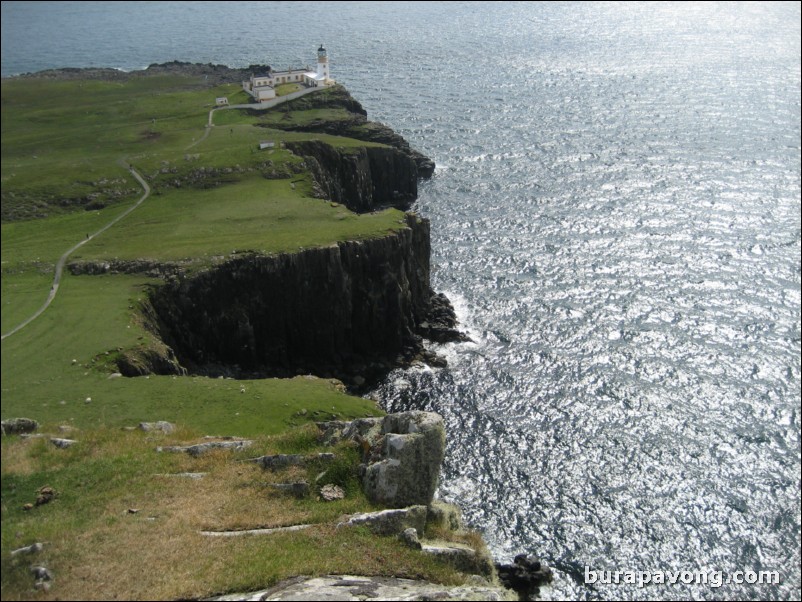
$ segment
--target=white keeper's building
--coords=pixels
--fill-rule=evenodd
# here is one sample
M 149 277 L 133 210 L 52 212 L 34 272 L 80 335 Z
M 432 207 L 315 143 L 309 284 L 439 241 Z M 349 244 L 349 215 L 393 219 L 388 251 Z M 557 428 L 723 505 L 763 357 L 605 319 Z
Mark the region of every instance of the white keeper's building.
M 330 78 L 329 66 L 326 49 L 321 45 L 317 52 L 317 70 L 312 72 L 308 65 L 301 69 L 290 69 L 286 71 L 276 71 L 270 70 L 267 74 L 257 75 L 252 75 L 250 79 L 242 82 L 243 89 L 258 102 L 264 102 L 276 98 L 275 86 L 287 83 L 298 83 L 308 87 L 322 87 L 334 85 L 336 81 Z

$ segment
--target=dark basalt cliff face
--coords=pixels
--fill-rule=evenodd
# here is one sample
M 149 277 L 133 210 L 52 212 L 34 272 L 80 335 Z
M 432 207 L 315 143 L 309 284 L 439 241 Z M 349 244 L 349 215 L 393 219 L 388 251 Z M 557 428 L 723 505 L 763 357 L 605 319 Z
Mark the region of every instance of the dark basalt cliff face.
M 297 131 L 323 133 L 351 138 L 373 143 L 383 144 L 393 148 L 413 161 L 417 173 L 416 178 L 428 178 L 432 176 L 435 168 L 434 161 L 412 148 L 403 137 L 384 124 L 368 120 L 366 111 L 358 101 L 351 96 L 343 86 L 337 85 L 318 94 L 310 94 L 282 105 L 282 110 L 289 112 L 319 109 L 341 109 L 348 117 L 335 119 L 320 119 L 301 124 L 292 122 L 271 122 L 268 127 Z M 259 116 L 259 111 L 252 111 L 252 115 Z
M 181 365 L 193 373 L 245 377 L 280 376 L 308 373 L 326 377 L 334 376 L 356 384 L 381 376 L 394 367 L 425 357 L 419 334 L 443 340 L 458 338 L 453 312 L 443 311 L 443 298 L 433 294 L 429 284 L 429 222 L 408 214 L 405 227 L 383 238 L 342 242 L 332 246 L 276 256 L 249 256 L 235 259 L 191 278 L 177 279 L 153 290 L 150 302 L 157 318 L 157 327 L 162 339 L 173 349 Z
M 297 155 L 303 156 L 317 186 L 317 196 L 344 204 L 352 211 L 362 213 L 389 206 L 407 210 L 417 197 L 418 172 L 414 161 L 407 155 L 393 148 L 381 147 L 337 148 L 320 141 L 286 142 L 286 147 Z

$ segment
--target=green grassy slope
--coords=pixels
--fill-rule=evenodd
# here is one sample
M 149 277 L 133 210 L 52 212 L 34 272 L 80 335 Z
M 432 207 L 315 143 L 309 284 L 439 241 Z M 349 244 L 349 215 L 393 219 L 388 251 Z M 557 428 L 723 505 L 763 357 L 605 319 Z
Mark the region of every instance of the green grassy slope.
M 347 395 L 337 382 L 311 377 L 243 381 L 192 376 L 123 378 L 115 374 L 114 356 L 121 350 L 152 345 L 155 336 L 146 330 L 136 308 L 155 281 L 143 275 L 74 276 L 65 272 L 56 300 L 38 319 L 2 342 L 2 417 L 26 416 L 42 422 L 44 432 L 57 435 L 60 426 L 73 426 L 79 443 L 69 450 L 56 450 L 46 441 L 4 437 L 2 478 L 2 599 L 46 597 L 129 598 L 195 597 L 235 588 L 263 587 L 293 574 L 360 571 L 459 582 L 459 575 L 434 560 L 425 559 L 392 540 L 373 537 L 360 530 L 334 534 L 338 514 L 372 508 L 356 489 L 342 502 L 327 508 L 313 498 L 297 501 L 266 492 L 266 476 L 222 453 L 200 461 L 157 454 L 153 437 L 119 430 L 142 421 L 169 420 L 181 428 L 168 442 L 188 441 L 207 434 L 257 437 L 257 451 L 313 450 L 305 425 L 312 421 L 380 414 L 372 401 Z M 2 330 L 4 334 L 36 311 L 48 294 L 56 261 L 65 251 L 130 207 L 143 192 L 121 163 L 128 162 L 149 180 L 154 192 L 136 211 L 77 251 L 72 260 L 147 259 L 184 262 L 197 270 L 242 251 L 276 253 L 387 234 L 403 224 L 403 214 L 395 210 L 357 216 L 343 207 L 311 197 L 312 181 L 299 159 L 281 147 L 283 141 L 319 139 L 344 148 L 370 145 L 356 140 L 270 128 L 271 121 L 340 119 L 341 109 L 255 115 L 235 110 L 216 111 L 215 126 L 202 141 L 215 96 L 228 96 L 232 104 L 247 101 L 237 83 L 208 89 L 198 77 L 135 77 L 125 81 L 18 79 L 2 81 Z M 288 524 L 305 520 L 323 523 L 313 531 L 261 539 L 206 541 L 196 535 L 199 528 L 236 528 Z M 44 561 L 60 576 L 51 594 L 34 593 L 26 564 L 10 557 L 10 550 L 36 540 L 48 541 Z M 169 487 L 153 478 L 154 473 L 205 469 L 216 476 L 202 485 L 180 481 Z M 28 512 L 21 507 L 45 484 L 59 492 L 56 501 Z M 345 449 L 340 471 L 350 479 L 357 456 Z M 156 523 L 126 517 L 125 509 L 143 506 Z M 259 141 L 276 141 L 275 149 L 258 151 Z M 164 575 L 151 569 L 156 563 L 164 568 Z
M 151 183 L 153 195 L 131 215 L 78 250 L 70 260 L 131 259 L 178 260 L 201 266 L 245 250 L 266 253 L 286 252 L 346 240 L 385 235 L 402 224 L 402 213 L 392 210 L 358 217 L 342 207 L 309 197 L 312 182 L 297 157 L 280 147 L 282 141 L 318 138 L 339 146 L 364 146 L 361 142 L 330 136 L 315 136 L 256 127 L 237 110 L 217 111 L 215 117 L 234 115 L 229 125 L 214 127 L 200 144 L 215 97 L 227 95 L 233 104 L 247 99 L 236 83 L 208 89 L 199 78 L 154 76 L 123 81 L 11 79 L 2 83 L 2 170 L 3 174 L 2 275 L 2 328 L 4 333 L 33 313 L 47 297 L 56 260 L 68 248 L 113 219 L 143 193 L 121 164 L 122 159 L 136 167 Z M 93 423 L 110 425 L 155 418 L 158 413 L 200 429 L 221 425 L 254 433 L 281 431 L 301 405 L 352 415 L 375 411 L 369 403 L 343 395 L 325 381 L 249 381 L 241 395 L 239 382 L 191 378 L 108 379 L 115 350 L 145 343 L 153 336 L 143 330 L 135 310 L 150 280 L 136 276 L 65 276 L 55 302 L 37 321 L 2 342 L 3 417 L 28 413 L 45 422 L 73 420 L 87 427 Z M 277 142 L 276 149 L 259 151 L 257 142 L 267 139 Z M 105 399 L 105 403 L 83 404 L 85 397 Z

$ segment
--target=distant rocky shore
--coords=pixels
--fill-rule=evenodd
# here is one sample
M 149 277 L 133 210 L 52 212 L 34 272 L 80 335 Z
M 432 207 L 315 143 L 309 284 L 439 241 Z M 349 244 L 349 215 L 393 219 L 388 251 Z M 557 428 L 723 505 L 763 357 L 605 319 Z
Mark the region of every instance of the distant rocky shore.
M 247 79 L 251 74 L 264 72 L 270 69 L 270 65 L 258 64 L 253 64 L 243 68 L 232 68 L 224 65 L 206 64 L 177 61 L 172 61 L 159 64 L 154 63 L 142 70 L 126 71 L 110 68 L 75 68 L 67 67 L 17 75 L 12 77 L 59 80 L 69 80 L 73 79 L 115 81 L 126 81 L 132 78 L 158 75 L 203 76 L 207 84 L 211 87 Z

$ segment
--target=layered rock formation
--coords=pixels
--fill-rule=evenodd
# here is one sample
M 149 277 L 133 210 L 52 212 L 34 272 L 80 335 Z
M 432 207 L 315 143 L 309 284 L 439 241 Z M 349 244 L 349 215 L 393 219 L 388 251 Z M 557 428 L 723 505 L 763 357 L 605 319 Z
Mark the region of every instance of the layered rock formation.
M 286 148 L 303 157 L 314 178 L 316 185 L 316 193 L 319 197 L 329 199 L 345 205 L 354 212 L 363 213 L 389 206 L 406 209 L 417 199 L 418 170 L 412 158 L 396 149 L 388 147 L 367 146 L 354 149 L 333 147 L 323 141 L 310 141 L 286 143 Z
M 438 600 L 442 601 L 473 600 L 499 601 L 517 599 L 506 590 L 497 587 L 479 578 L 464 586 L 446 586 L 423 581 L 397 578 L 342 575 L 334 575 L 322 577 L 300 577 L 281 582 L 270 589 L 244 594 L 234 594 L 216 597 L 208 600 L 336 600 L 351 601 L 380 600 Z
M 282 110 L 289 111 L 319 109 L 341 109 L 347 114 L 347 118 L 331 119 L 316 119 L 302 124 L 290 122 L 270 123 L 269 127 L 297 131 L 323 133 L 346 137 L 362 141 L 386 145 L 395 149 L 412 160 L 417 172 L 417 177 L 428 178 L 432 176 L 435 168 L 435 162 L 420 152 L 412 148 L 406 140 L 386 125 L 368 120 L 366 111 L 359 102 L 350 95 L 343 86 L 335 86 L 320 94 L 311 94 L 283 105 Z
M 342 440 L 356 441 L 363 449 L 363 462 L 360 468 L 363 488 L 369 500 L 392 508 L 400 508 L 413 505 L 431 505 L 438 483 L 440 469 L 445 453 L 445 430 L 442 417 L 435 413 L 419 411 L 409 411 L 376 418 L 364 418 L 345 423 L 322 423 L 324 441 L 330 443 Z
M 160 336 L 175 353 L 181 365 L 193 373 L 239 376 L 287 376 L 310 372 L 324 377 L 335 376 L 350 382 L 379 377 L 392 368 L 420 358 L 423 351 L 420 335 L 421 325 L 425 324 L 424 333 L 434 339 L 434 331 L 445 336 L 456 334 L 453 310 L 448 320 L 443 318 L 442 298 L 434 295 L 429 282 L 429 223 L 409 214 L 404 227 L 385 237 L 361 241 L 348 241 L 321 248 L 274 256 L 253 255 L 237 258 L 190 278 L 177 278 L 153 290 L 150 301 Z

